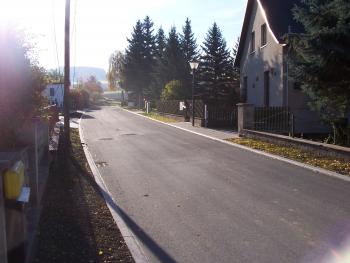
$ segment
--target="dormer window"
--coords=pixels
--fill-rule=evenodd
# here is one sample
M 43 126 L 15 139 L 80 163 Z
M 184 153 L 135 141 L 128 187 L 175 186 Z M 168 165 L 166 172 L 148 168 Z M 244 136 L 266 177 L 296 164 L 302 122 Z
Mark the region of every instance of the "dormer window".
M 251 34 L 251 40 L 250 51 L 251 53 L 255 52 L 255 32 L 254 30 Z
M 266 24 L 263 24 L 261 27 L 261 46 L 265 46 L 267 43 L 267 29 Z

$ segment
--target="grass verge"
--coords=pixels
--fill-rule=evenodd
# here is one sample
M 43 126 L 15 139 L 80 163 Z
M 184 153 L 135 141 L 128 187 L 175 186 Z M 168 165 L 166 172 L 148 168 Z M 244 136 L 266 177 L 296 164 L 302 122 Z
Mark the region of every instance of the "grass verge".
M 333 158 L 317 155 L 317 154 L 299 149 L 266 142 L 260 140 L 244 138 L 234 138 L 232 139 L 228 139 L 228 141 L 251 148 L 280 156 L 297 161 L 310 165 L 322 168 L 328 170 L 336 172 L 342 174 L 350 176 L 350 162 L 337 158 Z
M 153 112 L 149 113 L 142 113 L 142 115 L 146 116 L 159 121 L 169 123 L 173 123 L 178 122 L 177 120 L 172 118 L 163 116 Z
M 64 145 L 60 145 L 55 162 L 52 164 L 46 190 L 43 199 L 43 206 L 37 236 L 38 241 L 36 254 L 34 262 L 71 262 L 78 263 L 82 262 L 87 263 L 98 262 L 134 262 L 132 257 L 117 226 L 116 225 L 93 177 L 89 168 L 80 140 L 78 129 L 71 129 L 71 147 L 67 155 L 64 151 Z

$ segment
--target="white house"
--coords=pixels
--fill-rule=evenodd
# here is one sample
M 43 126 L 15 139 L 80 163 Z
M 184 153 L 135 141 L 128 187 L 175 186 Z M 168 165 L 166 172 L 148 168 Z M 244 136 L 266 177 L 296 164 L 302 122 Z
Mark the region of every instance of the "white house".
M 63 107 L 64 99 L 64 84 L 62 83 L 57 83 L 53 84 L 49 84 L 45 89 L 43 92 L 43 96 L 46 97 L 51 105 L 55 104 L 59 107 L 61 108 Z
M 290 33 L 300 33 L 304 31 L 303 26 L 294 20 L 292 10 L 295 5 L 302 2 L 302 0 L 248 0 L 237 56 L 235 62 L 235 66 L 240 68 L 240 88 L 241 96 L 245 102 L 253 104 L 257 107 L 283 106 L 289 107 L 295 118 L 295 129 L 297 133 L 320 133 L 327 132 L 330 128 L 323 126 L 316 114 L 309 109 L 308 104 L 309 99 L 302 91 L 299 86 L 292 82 L 289 75 L 288 58 L 288 47 L 285 41 L 285 37 Z

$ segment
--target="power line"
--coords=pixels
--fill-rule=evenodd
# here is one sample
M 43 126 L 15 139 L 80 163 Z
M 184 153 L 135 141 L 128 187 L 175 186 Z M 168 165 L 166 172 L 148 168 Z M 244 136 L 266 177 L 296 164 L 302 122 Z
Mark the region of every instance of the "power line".
M 57 39 L 56 33 L 55 16 L 55 6 L 54 1 L 56 0 L 52 0 L 52 16 L 53 22 L 52 20 L 53 24 L 53 34 L 55 47 L 57 64 L 57 68 L 59 75 L 60 76 L 61 76 L 59 60 L 58 50 Z
M 76 74 L 76 56 L 77 50 L 76 52 L 77 40 L 77 31 L 76 22 L 77 10 L 77 6 L 78 0 L 75 0 L 74 7 L 73 27 L 72 40 L 72 41 L 74 44 L 73 50 L 74 54 L 73 61 L 74 61 L 73 72 L 73 76 L 72 80 L 73 86 L 74 87 L 75 80 Z

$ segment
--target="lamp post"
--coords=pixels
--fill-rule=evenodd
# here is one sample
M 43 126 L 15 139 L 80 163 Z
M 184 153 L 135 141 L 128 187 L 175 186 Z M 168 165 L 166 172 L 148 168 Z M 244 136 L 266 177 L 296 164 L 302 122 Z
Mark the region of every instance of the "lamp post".
M 195 80 L 195 72 L 197 69 L 199 65 L 199 62 L 194 60 L 193 60 L 189 62 L 191 70 L 192 70 L 193 79 L 192 84 L 192 126 L 194 126 L 195 119 L 195 115 L 194 100 L 194 96 Z

